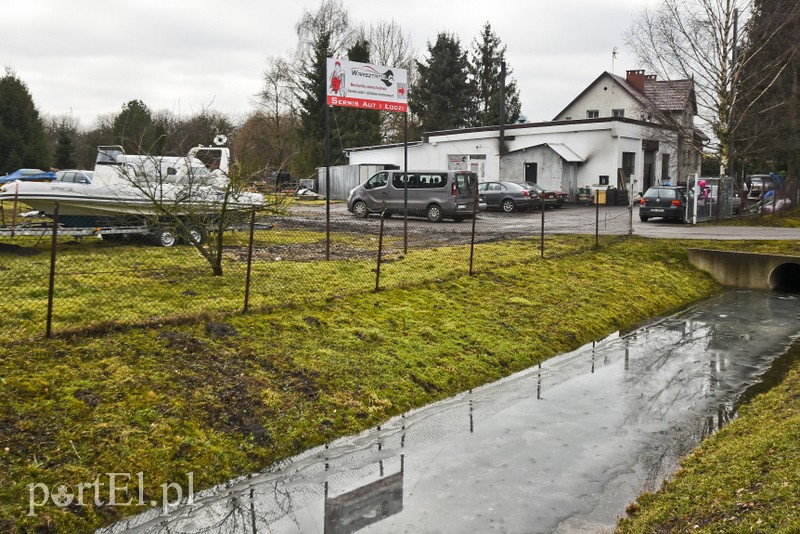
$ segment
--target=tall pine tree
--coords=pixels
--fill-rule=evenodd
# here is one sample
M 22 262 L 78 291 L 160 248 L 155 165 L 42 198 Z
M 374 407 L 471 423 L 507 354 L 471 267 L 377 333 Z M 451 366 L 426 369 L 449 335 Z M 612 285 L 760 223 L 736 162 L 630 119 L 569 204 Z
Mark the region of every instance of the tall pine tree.
M 506 47 L 492 30 L 488 21 L 483 28 L 480 39 L 474 41 L 469 68 L 470 80 L 473 86 L 477 101 L 477 106 L 471 123 L 476 126 L 487 126 L 500 124 L 501 63 L 505 61 Z M 505 95 L 505 123 L 515 123 L 519 117 L 521 108 L 520 95 L 514 80 L 509 82 L 511 70 L 507 65 L 506 72 Z
M 154 120 L 150 109 L 140 100 L 132 100 L 123 105 L 122 111 L 115 118 L 113 122 L 113 134 L 116 142 L 122 146 L 128 154 L 138 154 L 163 155 L 166 142 L 165 137 L 166 129 L 163 123 Z
M 55 150 L 55 167 L 61 169 L 70 169 L 76 167 L 75 145 L 74 138 L 75 132 L 70 130 L 65 121 L 62 121 L 58 129 Z
M 294 160 L 294 172 L 309 177 L 315 172 L 315 168 L 325 164 L 325 139 L 326 77 L 327 57 L 337 57 L 346 50 L 352 39 L 353 32 L 350 25 L 348 13 L 340 0 L 323 0 L 317 12 L 305 12 L 297 26 L 297 31 L 300 43 L 297 54 L 296 62 L 299 66 L 297 75 L 300 110 L 300 128 L 298 134 L 298 155 Z M 338 157 L 337 144 L 332 143 L 331 161 L 336 161 Z
M 796 37 L 796 29 L 800 23 L 800 7 L 795 0 L 758 0 L 754 5 L 753 15 L 748 30 L 747 48 L 742 55 L 745 62 L 737 89 L 739 96 L 734 114 L 742 114 L 743 123 L 736 133 L 739 156 L 747 159 L 749 171 L 786 171 L 792 176 L 797 176 L 800 163 L 800 42 Z
M 50 166 L 50 156 L 42 121 L 26 85 L 20 80 L 12 70 L 6 68 L 6 73 L 0 80 L 0 175 L 9 173 L 21 168 L 37 168 L 48 170 Z
M 466 52 L 462 48 L 456 36 L 440 32 L 434 45 L 428 44 L 429 57 L 425 63 L 417 61 L 418 76 L 409 96 L 409 104 L 412 111 L 419 117 L 423 130 L 432 131 L 466 127 L 472 125 L 470 120 L 474 115 L 475 103 L 474 92 L 468 80 L 469 65 Z
M 330 47 L 330 33 L 326 32 L 318 36 L 314 48 L 314 61 L 305 72 L 301 73 L 302 79 L 301 94 L 299 99 L 300 105 L 300 115 L 299 144 L 301 148 L 301 153 L 297 159 L 296 168 L 304 175 L 311 175 L 315 168 L 325 163 L 325 123 L 326 91 L 326 76 L 327 58 L 333 56 Z M 331 155 L 332 162 L 335 157 Z

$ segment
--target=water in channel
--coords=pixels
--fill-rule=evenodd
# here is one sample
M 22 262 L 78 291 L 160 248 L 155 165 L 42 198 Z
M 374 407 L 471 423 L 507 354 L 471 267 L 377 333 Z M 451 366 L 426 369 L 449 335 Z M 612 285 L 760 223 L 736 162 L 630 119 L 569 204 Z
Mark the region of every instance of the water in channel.
M 472 532 L 561 533 L 610 531 L 628 503 L 644 490 L 654 490 L 677 466 L 677 461 L 702 439 L 734 417 L 739 400 L 763 378 L 782 379 L 767 371 L 800 333 L 800 297 L 755 291 L 730 291 L 625 334 L 618 333 L 500 381 L 398 417 L 380 427 L 303 453 L 263 472 L 193 496 L 193 503 L 178 506 L 167 516 L 158 508 L 99 532 L 182 533 L 211 533 L 286 532 L 345 534 L 356 532 L 461 533 Z

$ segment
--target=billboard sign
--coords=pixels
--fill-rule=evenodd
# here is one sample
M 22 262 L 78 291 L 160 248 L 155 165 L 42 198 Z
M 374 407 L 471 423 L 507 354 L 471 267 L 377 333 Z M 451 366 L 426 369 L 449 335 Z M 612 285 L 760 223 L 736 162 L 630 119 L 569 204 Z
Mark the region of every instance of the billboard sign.
M 379 66 L 339 59 L 328 58 L 326 75 L 327 83 L 327 105 L 332 106 L 337 106 L 395 112 L 407 112 L 407 73 L 405 69 L 401 69 Z

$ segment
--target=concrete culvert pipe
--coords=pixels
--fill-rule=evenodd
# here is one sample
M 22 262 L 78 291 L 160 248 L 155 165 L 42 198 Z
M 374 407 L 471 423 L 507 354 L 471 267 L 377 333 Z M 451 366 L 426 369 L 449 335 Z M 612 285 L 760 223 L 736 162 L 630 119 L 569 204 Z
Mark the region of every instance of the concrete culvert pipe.
M 773 269 L 769 276 L 769 286 L 774 291 L 793 293 L 800 293 L 800 264 L 796 263 L 786 263 L 780 265 Z

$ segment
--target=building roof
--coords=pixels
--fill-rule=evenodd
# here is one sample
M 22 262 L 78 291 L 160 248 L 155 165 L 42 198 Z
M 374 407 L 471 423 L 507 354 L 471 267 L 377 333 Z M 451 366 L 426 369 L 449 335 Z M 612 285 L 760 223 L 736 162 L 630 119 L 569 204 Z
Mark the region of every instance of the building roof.
M 677 112 L 681 112 L 685 110 L 690 106 L 696 113 L 696 105 L 694 101 L 694 85 L 693 80 L 668 80 L 664 81 L 648 80 L 645 81 L 645 95 L 660 111 Z
M 548 147 L 558 154 L 561 158 L 570 163 L 582 163 L 586 160 L 579 155 L 565 144 L 561 143 L 542 143 L 517 149 L 511 152 L 517 152 L 545 146 Z
M 564 144 L 560 143 L 546 143 L 547 145 L 566 161 L 572 163 L 581 163 L 586 160 Z
M 555 117 L 556 119 L 571 107 L 604 78 L 610 78 L 645 108 L 653 108 L 662 112 L 681 112 L 690 107 L 696 113 L 696 105 L 694 93 L 694 80 L 656 80 L 654 75 L 641 76 L 644 92 L 638 88 L 626 78 L 606 71 L 591 83 L 563 109 Z

